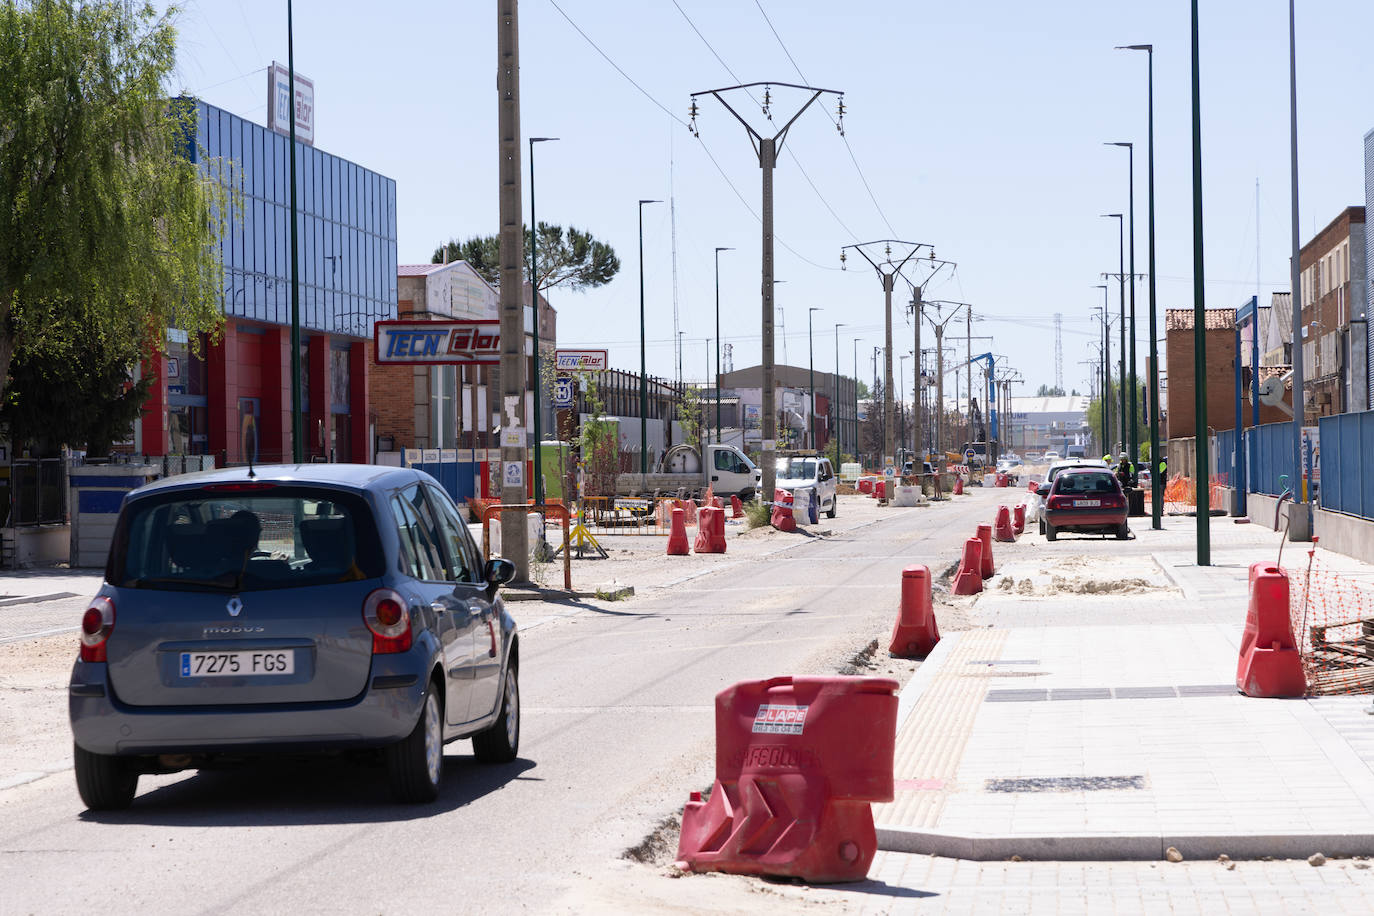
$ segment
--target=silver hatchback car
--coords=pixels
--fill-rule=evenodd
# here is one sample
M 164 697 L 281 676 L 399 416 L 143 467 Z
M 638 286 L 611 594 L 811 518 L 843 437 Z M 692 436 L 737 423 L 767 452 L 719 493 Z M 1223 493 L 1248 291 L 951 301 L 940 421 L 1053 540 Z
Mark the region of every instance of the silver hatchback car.
M 484 563 L 453 502 L 432 478 L 419 471 L 374 465 L 318 465 L 226 469 L 170 478 L 129 493 L 119 516 L 102 586 L 86 611 L 68 693 L 77 786 L 89 809 L 122 809 L 133 801 L 139 775 L 214 765 L 220 759 L 272 753 L 378 749 L 394 795 L 404 802 L 432 801 L 440 791 L 444 743 L 470 736 L 479 761 L 510 762 L 518 752 L 520 718 L 517 629 L 496 590 L 515 575 L 514 564 L 498 558 Z

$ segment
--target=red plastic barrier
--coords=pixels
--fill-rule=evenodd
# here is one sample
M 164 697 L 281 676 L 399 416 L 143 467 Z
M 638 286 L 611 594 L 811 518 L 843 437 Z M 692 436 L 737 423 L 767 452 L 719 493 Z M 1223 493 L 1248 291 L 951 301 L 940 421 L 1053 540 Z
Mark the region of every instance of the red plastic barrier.
M 874 486 L 874 482 L 871 478 L 865 477 L 861 477 L 858 482 L 858 491 L 865 494 L 872 494 Z
M 1007 506 L 1003 505 L 998 507 L 995 517 L 993 536 L 997 541 L 1006 542 L 1011 542 L 1015 540 L 1010 511 Z
M 951 593 L 957 595 L 970 595 L 982 592 L 982 578 L 981 572 L 983 543 L 978 537 L 968 539 L 965 543 L 963 555 L 951 586 Z
M 1289 598 L 1289 579 L 1285 570 L 1271 564 L 1255 563 L 1249 568 L 1250 598 L 1237 669 L 1236 682 L 1238 689 L 1247 696 L 1268 698 L 1301 697 L 1306 694 L 1306 680 L 1291 624 Z
M 743 504 L 738 495 L 734 495 L 730 496 L 732 512 L 731 519 L 738 519 L 744 516 Z
M 832 677 L 783 677 L 738 683 L 716 695 L 716 779 L 707 802 L 695 791 L 684 809 L 678 853 L 679 864 L 692 870 L 790 877 L 816 883 L 863 880 L 878 849 L 870 804 L 894 799 L 893 769 L 897 706 L 897 682 L 888 678 Z
M 711 506 L 718 509 L 724 509 L 722 498 L 717 496 L 713 496 L 711 502 Z
M 887 482 L 884 480 L 879 480 L 874 483 L 873 492 L 873 496 L 879 500 L 883 500 L 887 499 Z
M 977 535 L 983 546 L 981 561 L 981 575 L 983 579 L 991 578 L 995 571 L 992 548 L 992 526 L 987 524 L 978 524 L 977 529 Z
M 905 658 L 924 657 L 930 653 L 940 638 L 936 618 L 934 613 L 930 570 L 928 566 L 920 565 L 905 568 L 902 573 L 900 612 L 892 633 L 889 649 L 891 655 Z
M 1012 523 L 1013 533 L 1018 536 L 1024 533 L 1025 523 L 1026 508 L 1025 504 L 1017 504 L 1012 511 Z
M 953 495 L 963 495 L 964 491 L 964 485 L 962 476 L 956 475 L 954 484 Z
M 697 537 L 694 546 L 695 553 L 726 553 L 726 546 L 724 528 L 724 510 L 716 507 L 704 507 L 700 511 Z
M 672 511 L 672 517 L 671 528 L 666 551 L 666 555 L 688 555 L 690 551 L 685 525 L 685 510 L 676 506 Z
M 995 477 L 995 486 L 1001 488 L 1007 487 L 1009 482 L 1008 477 L 1005 473 L 998 472 Z
M 770 521 L 772 527 L 785 532 L 795 532 L 797 527 L 792 507 L 781 502 L 775 502 L 771 512 Z

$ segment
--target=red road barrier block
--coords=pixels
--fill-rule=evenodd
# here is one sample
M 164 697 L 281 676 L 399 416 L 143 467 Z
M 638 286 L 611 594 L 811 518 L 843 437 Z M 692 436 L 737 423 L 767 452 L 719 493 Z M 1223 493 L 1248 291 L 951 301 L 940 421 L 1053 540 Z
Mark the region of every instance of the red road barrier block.
M 998 507 L 995 517 L 993 536 L 997 541 L 1006 542 L 1013 542 L 1016 538 L 1013 530 L 1010 511 L 1007 506 L 1003 505 Z
M 730 496 L 732 513 L 731 518 L 738 519 L 744 516 L 743 504 L 738 495 Z
M 704 507 L 700 511 L 697 537 L 694 546 L 695 553 L 726 553 L 726 546 L 724 528 L 724 510 L 716 507 Z
M 965 542 L 962 558 L 951 587 L 952 595 L 971 595 L 982 592 L 982 578 L 981 572 L 983 543 L 979 538 L 973 537 Z
M 711 502 L 711 506 L 718 509 L 724 509 L 722 498 L 717 496 L 713 496 Z
M 775 491 L 775 497 L 772 511 L 770 517 L 770 523 L 773 527 L 785 532 L 795 532 L 797 528 L 793 510 L 793 498 L 790 492 L 781 489 Z
M 1012 525 L 1013 533 L 1018 536 L 1024 533 L 1025 523 L 1026 508 L 1025 504 L 1017 504 L 1012 511 Z
M 893 765 L 897 707 L 897 682 L 888 678 L 832 677 L 784 677 L 737 683 L 716 696 L 716 779 L 707 802 L 695 791 L 684 809 L 678 853 L 679 864 L 692 870 L 791 877 L 817 883 L 863 880 L 878 848 L 870 803 L 894 798 Z
M 905 568 L 902 573 L 900 612 L 892 633 L 889 650 L 892 656 L 908 658 L 924 657 L 930 653 L 940 638 L 936 618 L 934 613 L 930 570 L 928 566 L 920 565 Z
M 1268 698 L 1301 697 L 1306 694 L 1306 682 L 1299 651 L 1294 638 L 1289 611 L 1289 579 L 1285 570 L 1271 564 L 1255 563 L 1249 568 L 1250 598 L 1237 669 L 1236 682 L 1238 689 L 1247 696 Z
M 873 492 L 873 496 L 879 500 L 883 500 L 887 498 L 887 483 L 883 480 L 879 480 L 874 483 Z
M 865 477 L 861 477 L 858 482 L 858 491 L 862 493 L 871 495 L 874 487 L 874 482 L 871 478 Z
M 956 475 L 954 484 L 953 495 L 963 495 L 964 491 L 963 477 Z
M 685 510 L 680 507 L 673 507 L 671 528 L 666 551 L 666 555 L 689 555 L 690 551 L 685 525 Z
M 982 543 L 981 574 L 983 579 L 991 578 L 995 571 L 992 549 L 992 526 L 987 524 L 978 524 L 977 529 L 977 536 Z
M 1000 488 L 1008 486 L 1008 479 L 1006 474 L 998 472 L 995 477 L 995 486 Z

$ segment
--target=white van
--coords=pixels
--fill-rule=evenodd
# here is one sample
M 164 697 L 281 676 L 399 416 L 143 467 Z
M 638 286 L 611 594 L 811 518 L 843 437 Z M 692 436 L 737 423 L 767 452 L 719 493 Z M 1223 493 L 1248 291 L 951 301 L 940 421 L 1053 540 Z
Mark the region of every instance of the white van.
M 808 456 L 778 457 L 776 464 L 776 487 L 789 490 L 805 487 L 815 488 L 819 507 L 830 519 L 837 516 L 837 480 L 830 460 L 824 457 Z

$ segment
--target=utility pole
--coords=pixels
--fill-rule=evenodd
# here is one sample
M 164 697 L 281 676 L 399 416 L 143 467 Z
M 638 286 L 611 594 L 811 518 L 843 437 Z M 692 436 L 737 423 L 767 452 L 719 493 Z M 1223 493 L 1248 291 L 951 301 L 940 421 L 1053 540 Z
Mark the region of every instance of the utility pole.
M 840 97 L 838 129 L 843 130 L 843 109 L 842 92 L 786 83 L 753 83 L 692 93 L 690 129 L 699 136 L 696 124 L 698 95 L 712 95 L 745 127 L 757 155 L 762 173 L 762 266 L 761 291 L 763 376 L 762 381 L 762 499 L 771 502 L 776 484 L 776 381 L 773 324 L 774 267 L 773 178 L 777 155 L 791 126 L 822 94 L 831 93 Z M 771 122 L 771 84 L 811 94 L 794 114 L 774 136 L 763 136 L 725 100 L 722 93 L 753 88 L 761 85 L 765 87 L 763 111 Z
M 522 286 L 523 242 L 521 221 L 519 72 L 517 0 L 497 0 L 498 23 L 499 175 L 500 342 L 502 503 L 523 506 L 527 500 L 524 472 L 528 452 L 523 434 L 525 380 L 523 291 Z M 529 582 L 529 544 L 524 510 L 502 512 L 502 554 L 515 564 L 517 582 Z M 507 434 L 520 431 L 519 439 Z
M 936 417 L 942 418 L 944 410 L 943 388 L 944 368 L 944 358 L 943 335 L 947 324 L 959 315 L 961 309 L 972 309 L 968 303 L 945 300 L 928 300 L 924 303 L 935 305 L 938 313 L 939 308 L 944 305 L 951 305 L 955 307 L 949 316 L 942 319 L 931 320 L 936 337 L 937 367 Z M 942 422 L 938 418 L 934 426 L 934 433 L 936 456 L 935 470 L 937 474 L 936 498 L 941 496 L 939 480 L 945 469 L 945 455 L 946 447 L 943 441 Z M 971 356 L 971 338 L 969 344 Z
M 539 328 L 539 304 L 537 258 L 537 226 L 535 200 L 534 145 L 539 142 L 553 142 L 560 138 L 532 137 L 528 139 L 530 162 L 529 166 L 531 198 L 530 263 L 530 282 L 532 294 L 534 374 L 533 394 L 534 398 L 533 409 L 534 444 L 535 456 L 533 470 L 535 502 L 542 505 L 544 501 L 544 490 L 542 474 L 542 418 L 543 400 L 541 396 L 542 381 Z
M 917 285 L 902 274 L 902 269 L 923 247 L 931 249 L 930 260 L 935 260 L 933 247 L 928 244 L 894 239 L 881 239 L 873 241 L 844 246 L 841 250 L 841 268 L 846 270 L 846 251 L 853 248 L 868 261 L 878 275 L 882 284 L 885 301 L 884 310 L 886 355 L 884 365 L 884 400 L 883 407 L 884 425 L 883 460 L 891 458 L 895 461 L 892 388 L 893 380 L 892 362 L 893 358 L 892 295 L 896 277 L 901 276 L 912 287 Z M 865 248 L 879 244 L 884 245 L 884 259 L 881 263 L 870 257 Z M 892 244 L 910 247 L 910 251 L 895 265 L 892 260 Z

